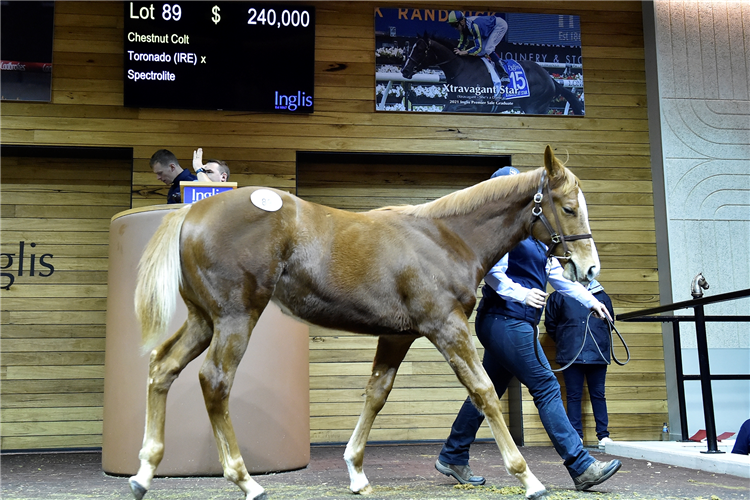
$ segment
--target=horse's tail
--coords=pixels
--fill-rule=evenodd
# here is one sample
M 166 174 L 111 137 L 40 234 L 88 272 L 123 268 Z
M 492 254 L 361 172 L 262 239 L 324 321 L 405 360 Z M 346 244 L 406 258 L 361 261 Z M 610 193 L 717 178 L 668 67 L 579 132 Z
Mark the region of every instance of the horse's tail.
M 557 95 L 564 97 L 571 107 L 575 115 L 583 115 L 584 111 L 583 106 L 580 101 L 575 94 L 576 93 L 570 91 L 557 81 L 553 79 L 557 91 Z
M 191 205 L 167 214 L 147 245 L 139 262 L 135 296 L 135 307 L 136 315 L 142 330 L 142 349 L 144 353 L 151 351 L 166 332 L 176 306 L 176 297 L 182 282 L 182 273 L 180 257 L 180 231 Z

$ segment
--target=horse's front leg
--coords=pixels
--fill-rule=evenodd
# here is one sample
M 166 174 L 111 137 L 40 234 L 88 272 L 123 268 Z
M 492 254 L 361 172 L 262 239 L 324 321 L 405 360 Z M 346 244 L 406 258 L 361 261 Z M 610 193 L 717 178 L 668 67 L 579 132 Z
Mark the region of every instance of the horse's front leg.
M 450 364 L 461 382 L 467 389 L 474 405 L 485 415 L 502 456 L 507 471 L 521 482 L 526 490 L 526 499 L 537 499 L 546 495 L 546 489 L 530 470 L 515 444 L 503 418 L 499 399 L 492 383 L 480 361 L 469 332 L 467 318 L 461 314 L 457 321 L 446 323 L 446 329 L 429 338 Z
M 353 493 L 360 494 L 372 493 L 372 489 L 363 471 L 363 461 L 366 442 L 375 418 L 384 405 L 393 385 L 397 371 L 409 348 L 417 337 L 412 335 L 402 336 L 383 336 L 379 338 L 371 376 L 367 384 L 365 404 L 357 424 L 345 450 L 344 457 L 350 477 L 350 488 Z
M 130 490 L 136 500 L 141 500 L 149 489 L 157 468 L 163 457 L 164 451 L 164 435 L 167 395 L 171 385 L 186 365 L 207 348 L 211 338 L 211 329 L 199 315 L 189 313 L 189 319 L 171 338 L 152 351 L 149 362 L 149 373 L 146 408 L 146 423 L 142 447 L 139 453 L 140 465 L 137 474 L 129 479 Z

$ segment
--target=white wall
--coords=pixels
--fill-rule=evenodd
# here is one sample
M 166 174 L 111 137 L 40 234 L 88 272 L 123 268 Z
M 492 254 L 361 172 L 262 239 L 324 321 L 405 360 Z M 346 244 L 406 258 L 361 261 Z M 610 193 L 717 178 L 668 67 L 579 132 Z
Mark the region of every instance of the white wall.
M 750 1 L 721 1 L 657 0 L 653 3 L 661 133 L 661 157 L 668 238 L 668 256 L 671 270 L 668 276 L 660 275 L 660 279 L 671 279 L 671 302 L 690 300 L 691 279 L 701 271 L 711 286 L 706 296 L 750 288 Z M 750 323 L 708 323 L 707 328 L 712 373 L 750 373 Z M 713 386 L 717 432 L 737 431 L 744 420 L 750 417 L 750 382 L 714 381 Z M 686 383 L 689 434 L 705 427 L 699 382 Z M 684 322 L 680 328 L 686 374 L 698 374 L 694 325 Z M 705 306 L 706 315 L 750 315 L 750 299 Z M 676 410 L 670 397 L 670 422 Z M 690 308 L 674 314 L 693 314 Z

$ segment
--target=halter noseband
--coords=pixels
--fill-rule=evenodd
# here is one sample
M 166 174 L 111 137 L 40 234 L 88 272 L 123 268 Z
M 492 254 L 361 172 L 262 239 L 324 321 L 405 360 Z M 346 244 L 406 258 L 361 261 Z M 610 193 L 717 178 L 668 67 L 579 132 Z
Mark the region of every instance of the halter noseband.
M 554 207 L 550 188 L 546 176 L 547 172 L 543 171 L 539 187 L 533 199 L 535 204 L 532 210 L 533 219 L 531 224 L 533 225 L 536 220 L 540 220 L 549 233 L 551 238 L 552 243 L 549 247 L 547 253 L 548 260 L 553 257 L 565 260 L 571 258 L 572 254 L 568 249 L 567 242 L 570 241 L 593 238 L 590 233 L 567 236 L 563 234 L 558 214 Z M 555 231 L 549 221 L 543 213 L 541 204 L 543 199 L 543 191 L 546 187 L 547 196 L 548 196 L 553 207 L 553 212 L 559 233 Z M 562 242 L 564 254 L 563 256 L 552 255 L 553 251 Z

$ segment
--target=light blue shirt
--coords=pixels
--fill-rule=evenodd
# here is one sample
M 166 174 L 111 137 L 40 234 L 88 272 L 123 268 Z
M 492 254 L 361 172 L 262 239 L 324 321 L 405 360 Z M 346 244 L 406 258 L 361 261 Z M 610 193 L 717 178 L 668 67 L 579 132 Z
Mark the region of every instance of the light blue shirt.
M 563 277 L 563 269 L 556 257 L 547 261 L 546 266 L 547 280 L 555 290 L 580 302 L 590 309 L 599 301 L 580 283 L 571 281 Z M 493 266 L 484 278 L 485 283 L 494 289 L 502 297 L 507 298 L 523 304 L 530 290 L 510 279 L 506 273 L 508 266 L 508 254 L 506 254 Z

